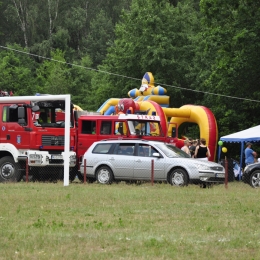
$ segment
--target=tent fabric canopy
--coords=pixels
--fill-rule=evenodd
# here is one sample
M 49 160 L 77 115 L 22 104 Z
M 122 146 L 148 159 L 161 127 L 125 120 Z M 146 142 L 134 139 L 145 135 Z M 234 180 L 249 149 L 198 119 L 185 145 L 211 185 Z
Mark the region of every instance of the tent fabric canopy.
M 260 125 L 253 127 L 239 132 L 224 136 L 220 138 L 221 141 L 230 142 L 256 142 L 260 141 Z
M 240 169 L 243 169 L 242 168 L 243 162 L 244 144 L 244 143 L 249 142 L 259 142 L 260 140 L 260 125 L 253 127 L 242 131 L 221 137 L 220 140 L 226 142 L 234 143 L 236 142 L 241 143 L 240 160 Z M 221 148 L 219 145 L 218 156 L 220 159 Z M 240 175 L 239 173 L 240 178 L 238 179 L 241 179 L 241 170 L 240 171 Z

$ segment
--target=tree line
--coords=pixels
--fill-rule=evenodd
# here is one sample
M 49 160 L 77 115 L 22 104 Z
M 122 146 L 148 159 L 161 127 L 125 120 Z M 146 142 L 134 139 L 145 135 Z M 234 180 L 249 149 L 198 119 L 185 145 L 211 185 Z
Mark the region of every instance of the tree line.
M 37 92 L 53 94 L 71 94 L 73 102 L 88 110 L 97 110 L 103 102 L 112 97 L 120 98 L 125 97 L 130 89 L 140 87 L 142 77 L 146 71 L 152 72 L 156 82 L 167 89 L 170 100 L 170 107 L 179 107 L 186 104 L 196 104 L 205 106 L 211 109 L 216 117 L 219 128 L 219 135 L 221 136 L 259 124 L 260 108 L 260 93 L 259 89 L 260 75 L 260 40 L 260 2 L 252 0 L 97 0 L 41 0 L 1 0 L 0 5 L 0 78 L 0 89 L 11 90 L 17 95 L 33 95 Z

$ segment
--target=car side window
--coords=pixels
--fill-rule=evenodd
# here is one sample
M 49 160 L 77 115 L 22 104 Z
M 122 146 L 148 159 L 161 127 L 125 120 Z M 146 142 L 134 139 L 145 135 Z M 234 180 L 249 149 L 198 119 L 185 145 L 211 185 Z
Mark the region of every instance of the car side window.
M 115 152 L 115 154 L 122 155 L 126 155 L 133 156 L 134 154 L 134 150 L 135 144 L 133 143 L 120 143 L 117 148 Z
M 97 144 L 94 148 L 92 152 L 92 153 L 97 154 L 108 154 L 112 146 L 112 144 L 106 143 L 105 144 L 103 143 L 101 144 Z
M 158 153 L 158 151 L 153 147 L 149 145 L 145 144 L 139 144 L 138 152 L 138 156 L 151 157 L 153 157 L 153 153 Z
M 153 157 L 153 153 L 158 153 L 158 152 L 155 148 L 151 146 L 150 149 L 150 156 Z

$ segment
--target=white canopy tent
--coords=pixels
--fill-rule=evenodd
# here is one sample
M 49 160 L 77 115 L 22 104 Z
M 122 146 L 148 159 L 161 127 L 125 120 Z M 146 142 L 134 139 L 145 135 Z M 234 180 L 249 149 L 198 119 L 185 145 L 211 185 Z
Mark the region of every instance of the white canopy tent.
M 220 140 L 227 142 L 253 142 L 260 141 L 260 125 L 241 131 L 225 136 L 221 137 Z
M 241 143 L 240 160 L 240 169 L 242 169 L 243 160 L 244 144 L 248 142 L 259 142 L 260 140 L 260 125 L 241 131 L 228 135 L 221 137 L 220 140 L 224 142 L 237 143 Z M 220 158 L 221 148 L 219 145 L 218 154 L 218 158 Z

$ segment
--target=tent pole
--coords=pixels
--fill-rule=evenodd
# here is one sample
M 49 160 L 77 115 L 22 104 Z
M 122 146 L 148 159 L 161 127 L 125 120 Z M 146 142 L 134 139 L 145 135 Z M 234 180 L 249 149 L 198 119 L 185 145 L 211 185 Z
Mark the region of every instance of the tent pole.
M 220 162 L 221 150 L 222 147 L 220 146 L 218 146 L 218 162 Z
M 242 169 L 243 159 L 244 145 L 244 141 L 242 141 L 241 143 L 241 147 L 240 162 L 240 169 L 239 176 L 239 180 L 241 180 L 242 172 L 241 174 Z

